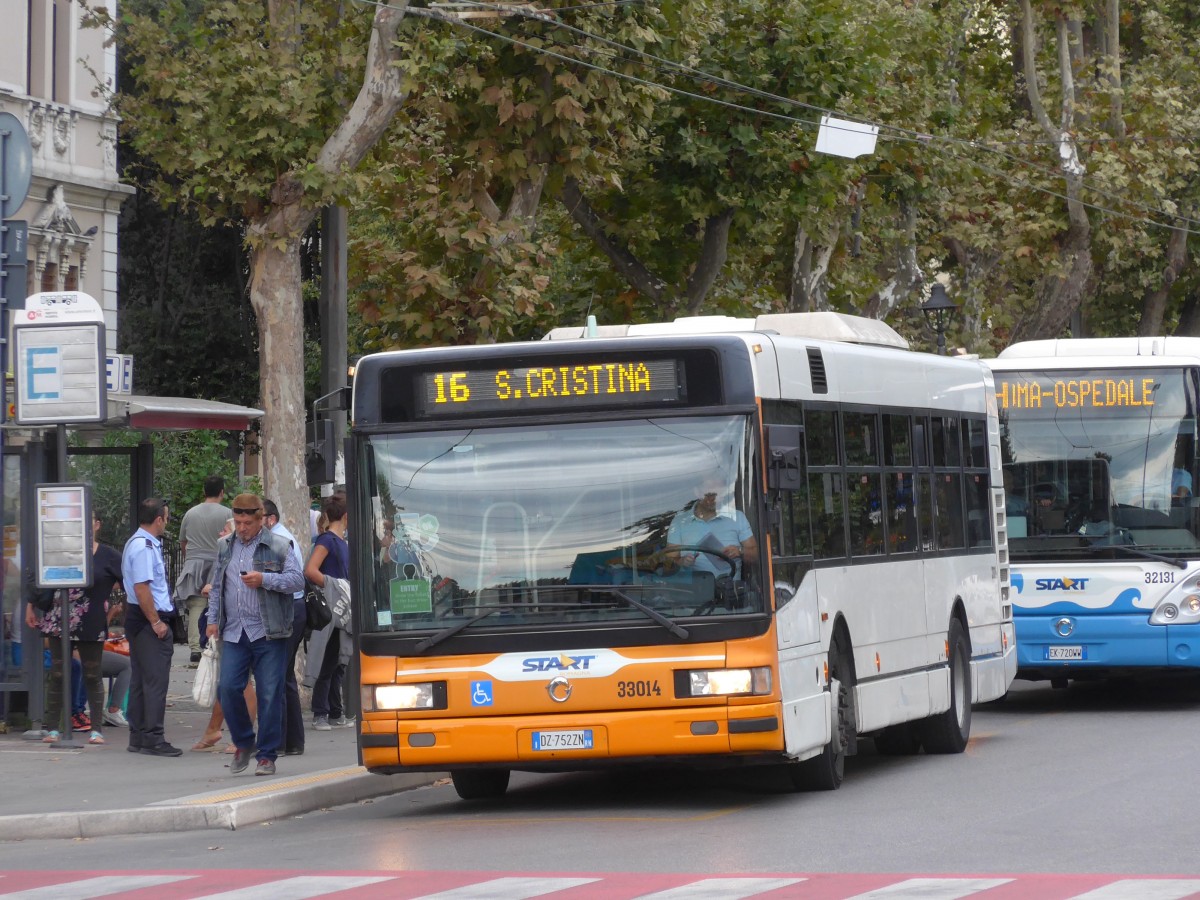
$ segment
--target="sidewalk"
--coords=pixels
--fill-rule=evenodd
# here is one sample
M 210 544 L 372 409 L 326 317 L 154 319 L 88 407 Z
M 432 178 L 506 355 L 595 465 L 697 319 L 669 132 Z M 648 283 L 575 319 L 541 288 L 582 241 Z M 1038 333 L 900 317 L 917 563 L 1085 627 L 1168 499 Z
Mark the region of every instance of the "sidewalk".
M 423 773 L 388 776 L 370 775 L 357 764 L 355 727 L 322 732 L 311 729 L 311 713 L 306 711 L 306 747 L 303 756 L 279 756 L 275 777 L 255 777 L 253 761 L 247 771 L 232 777 L 228 768 L 233 755 L 220 752 L 228 743 L 228 729 L 216 751 L 190 752 L 189 748 L 201 738 L 210 713 L 191 701 L 191 688 L 196 670 L 189 667 L 189 648 L 177 644 L 172 667 L 166 719 L 166 740 L 185 751 L 180 758 L 163 758 L 127 753 L 128 731 L 122 727 L 104 726 L 105 746 L 88 746 L 86 734 L 75 734 L 80 749 L 54 749 L 38 740 L 28 740 L 18 731 L 0 737 L 0 841 L 47 838 L 70 838 L 215 828 L 230 829 L 397 792 L 432 783 L 439 775 Z

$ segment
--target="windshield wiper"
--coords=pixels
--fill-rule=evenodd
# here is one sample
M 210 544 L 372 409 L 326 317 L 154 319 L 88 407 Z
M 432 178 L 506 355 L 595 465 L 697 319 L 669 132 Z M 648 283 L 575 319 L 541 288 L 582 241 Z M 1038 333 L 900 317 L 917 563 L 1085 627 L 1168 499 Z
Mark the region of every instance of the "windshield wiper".
M 585 589 L 591 593 L 605 593 L 610 594 L 622 600 L 634 608 L 644 613 L 655 622 L 661 625 L 682 640 L 686 640 L 690 633 L 671 619 L 633 597 L 621 591 L 617 590 L 612 586 L 589 587 Z
M 1109 550 L 1118 550 L 1133 556 L 1150 559 L 1168 564 L 1181 569 L 1185 569 L 1189 566 L 1186 560 L 1176 557 L 1169 557 L 1139 548 L 1135 545 L 1110 543 L 1109 544 L 1095 543 L 1088 546 L 1092 553 Z
M 444 641 L 485 618 L 502 609 L 509 608 L 500 604 L 488 608 L 483 612 L 446 628 L 420 641 L 414 648 L 414 652 L 421 653 Z

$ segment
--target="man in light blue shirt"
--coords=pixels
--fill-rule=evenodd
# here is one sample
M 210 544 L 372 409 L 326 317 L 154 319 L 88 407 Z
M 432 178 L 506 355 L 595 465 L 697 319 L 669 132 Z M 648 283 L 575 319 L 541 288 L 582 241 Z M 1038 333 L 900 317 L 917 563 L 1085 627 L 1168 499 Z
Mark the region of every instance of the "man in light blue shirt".
M 673 553 L 681 565 L 717 576 L 737 575 L 723 558 L 700 549 L 707 547 L 720 553 L 740 569 L 740 560 L 748 556 L 753 559 L 757 551 L 757 544 L 746 516 L 738 509 L 723 506 L 721 502 L 728 490 L 719 478 L 712 477 L 701 481 L 698 498 L 691 506 L 676 515 L 669 526 L 667 537 L 668 551 Z
M 128 751 L 161 757 L 179 757 L 182 751 L 167 742 L 164 735 L 165 710 L 173 648 L 172 620 L 175 612 L 167 580 L 161 539 L 169 518 L 168 503 L 160 498 L 147 498 L 138 505 L 138 529 L 126 543 L 122 557 L 122 579 L 127 596 L 125 628 L 130 647 L 131 678 L 127 713 L 130 735 Z

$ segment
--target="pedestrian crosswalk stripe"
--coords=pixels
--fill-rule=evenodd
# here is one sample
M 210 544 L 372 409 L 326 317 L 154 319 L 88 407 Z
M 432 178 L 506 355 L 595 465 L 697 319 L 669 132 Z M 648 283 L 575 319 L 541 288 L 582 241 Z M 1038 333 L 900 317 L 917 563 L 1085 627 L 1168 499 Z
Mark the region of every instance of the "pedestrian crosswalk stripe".
M 523 900 L 599 881 L 595 878 L 503 877 L 423 896 L 413 900 L 491 900 L 501 897 L 511 900 Z
M 139 889 L 160 886 L 190 879 L 196 876 L 188 875 L 109 875 L 24 890 L 11 893 L 0 893 L 0 898 L 6 900 L 87 900 Z
M 1077 896 L 1072 900 L 1180 900 L 1200 892 L 1200 880 L 1182 879 L 1160 879 L 1140 878 L 1115 881 L 1109 884 Z
M 955 900 L 1011 882 L 1011 878 L 989 879 L 949 878 L 912 878 L 862 894 L 857 895 L 847 900 L 898 900 L 898 898 L 914 898 L 914 900 Z
M 637 900 L 738 900 L 803 882 L 805 878 L 725 877 L 714 877 L 700 880 L 673 888 L 640 896 Z
M 195 900 L 262 900 L 302 900 L 382 882 L 396 880 L 394 876 L 307 875 L 287 878 L 225 892 L 203 895 Z

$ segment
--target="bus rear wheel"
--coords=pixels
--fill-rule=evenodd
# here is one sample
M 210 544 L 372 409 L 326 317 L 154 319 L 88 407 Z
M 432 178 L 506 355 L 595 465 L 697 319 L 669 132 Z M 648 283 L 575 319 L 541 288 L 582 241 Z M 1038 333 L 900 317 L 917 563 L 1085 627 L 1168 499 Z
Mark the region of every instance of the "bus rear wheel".
M 466 800 L 497 799 L 504 795 L 509 784 L 510 772 L 505 769 L 494 770 L 488 769 L 479 770 L 457 770 L 450 773 L 454 787 L 460 798 Z
M 931 717 L 918 723 L 921 741 L 927 753 L 949 754 L 964 752 L 970 735 L 972 705 L 969 660 L 969 647 L 965 631 L 958 619 L 952 619 L 948 635 L 951 694 L 950 706 L 945 712 Z

